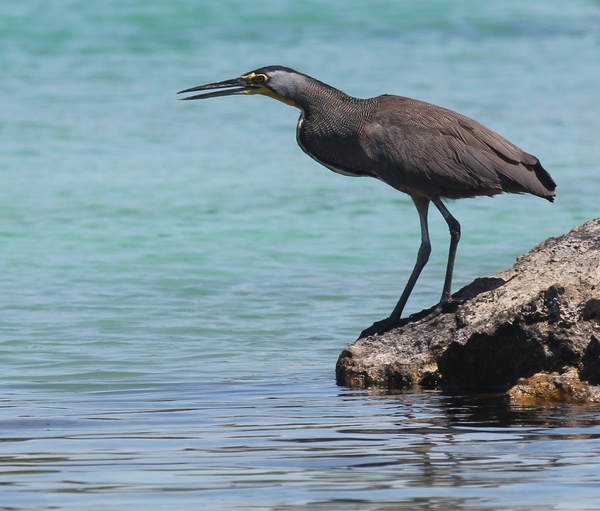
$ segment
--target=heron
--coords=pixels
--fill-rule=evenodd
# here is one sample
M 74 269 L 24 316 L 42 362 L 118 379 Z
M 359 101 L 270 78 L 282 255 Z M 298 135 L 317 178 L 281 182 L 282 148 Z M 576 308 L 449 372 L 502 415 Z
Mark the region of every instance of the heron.
M 327 168 L 342 175 L 355 177 L 364 176 L 373 177 L 410 196 L 419 215 L 421 239 L 415 264 L 404 289 L 390 316 L 362 332 L 361 337 L 382 333 L 399 324 L 407 301 L 431 253 L 431 246 L 428 225 L 428 208 L 432 202 L 449 226 L 450 240 L 445 276 L 439 305 L 451 302 L 452 279 L 457 249 L 461 234 L 460 224 L 449 211 L 443 201 L 481 196 L 492 196 L 506 192 L 516 194 L 528 193 L 554 202 L 556 185 L 550 174 L 543 168 L 538 158 L 524 151 L 497 133 L 474 120 L 451 110 L 415 99 L 387 94 L 365 99 L 353 97 L 312 77 L 284 66 L 266 66 L 228 80 L 210 83 L 182 90 L 178 94 L 209 91 L 181 98 L 187 101 L 234 95 L 264 95 L 300 109 L 296 133 L 297 143 L 306 154 Z

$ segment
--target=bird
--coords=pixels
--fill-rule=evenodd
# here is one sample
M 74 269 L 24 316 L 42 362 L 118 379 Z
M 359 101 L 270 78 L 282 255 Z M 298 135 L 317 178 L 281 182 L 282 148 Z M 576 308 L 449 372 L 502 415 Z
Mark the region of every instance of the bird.
M 449 109 L 408 97 L 386 94 L 366 99 L 351 96 L 310 76 L 286 67 L 277 65 L 259 68 L 232 79 L 210 83 L 182 90 L 178 94 L 209 91 L 180 98 L 187 101 L 234 95 L 263 95 L 300 109 L 296 133 L 297 143 L 306 154 L 330 170 L 346 176 L 375 178 L 410 196 L 419 215 L 421 239 L 415 264 L 404 289 L 390 316 L 363 331 L 359 338 L 383 333 L 402 322 L 401 316 L 411 293 L 432 252 L 427 219 L 429 206 L 432 202 L 449 226 L 450 240 L 445 276 L 439 306 L 451 302 L 451 287 L 457 249 L 461 234 L 461 226 L 447 208 L 443 201 L 481 196 L 492 196 L 506 192 L 516 194 L 528 193 L 554 202 L 556 183 L 537 158 L 521 149 L 497 133 L 474 120 Z

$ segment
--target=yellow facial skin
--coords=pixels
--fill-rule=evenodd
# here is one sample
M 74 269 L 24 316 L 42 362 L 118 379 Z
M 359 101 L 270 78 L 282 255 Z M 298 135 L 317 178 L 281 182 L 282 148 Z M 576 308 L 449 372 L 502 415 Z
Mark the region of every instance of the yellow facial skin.
M 269 81 L 268 75 L 260 74 L 253 72 L 240 77 L 250 85 L 256 86 L 257 87 L 244 91 L 244 94 L 261 94 L 272 98 L 294 107 L 301 108 L 296 103 L 289 99 L 278 95 L 268 87 L 263 85 Z
M 251 73 L 246 75 L 243 75 L 240 77 L 250 84 L 255 85 L 261 85 L 265 83 L 269 80 L 268 76 L 264 74 L 257 74 L 254 72 Z

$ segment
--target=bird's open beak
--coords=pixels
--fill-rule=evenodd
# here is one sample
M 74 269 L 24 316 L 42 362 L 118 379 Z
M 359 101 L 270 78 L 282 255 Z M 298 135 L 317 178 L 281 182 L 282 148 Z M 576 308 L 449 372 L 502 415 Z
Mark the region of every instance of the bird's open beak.
M 251 94 L 258 93 L 261 88 L 263 87 L 255 85 L 249 85 L 242 77 L 199 86 L 183 90 L 177 93 L 179 94 L 205 90 L 218 89 L 226 89 L 180 98 L 183 100 L 189 100 L 204 99 L 214 97 L 242 94 Z

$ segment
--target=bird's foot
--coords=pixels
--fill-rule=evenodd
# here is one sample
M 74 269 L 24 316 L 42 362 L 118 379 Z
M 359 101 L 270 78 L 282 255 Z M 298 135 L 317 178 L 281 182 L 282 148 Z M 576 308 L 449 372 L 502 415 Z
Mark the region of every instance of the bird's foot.
M 372 326 L 362 331 L 358 339 L 376 335 L 381 335 L 395 328 L 401 327 L 411 322 L 419 320 L 432 314 L 437 315 L 441 314 L 454 313 L 464 301 L 450 298 L 449 300 L 442 301 L 432 307 L 413 314 L 408 317 L 399 319 L 389 317 L 383 320 L 375 322 Z
M 436 307 L 440 313 L 452 313 L 456 312 L 459 306 L 463 304 L 466 300 L 461 300 L 449 298 L 449 299 L 441 301 Z
M 376 322 L 371 326 L 362 331 L 358 338 L 359 339 L 375 335 L 380 335 L 387 332 L 392 329 L 396 327 L 400 327 L 408 322 L 408 318 L 398 319 L 389 317 L 385 319 Z

